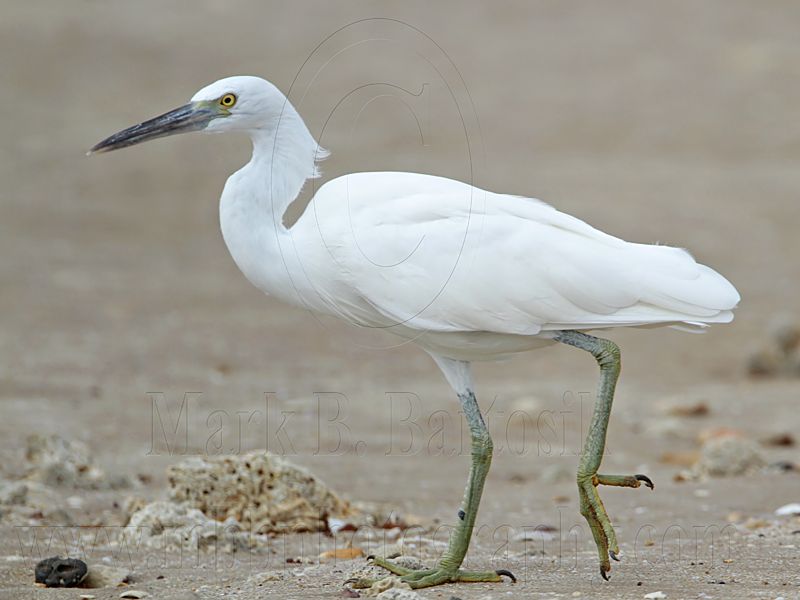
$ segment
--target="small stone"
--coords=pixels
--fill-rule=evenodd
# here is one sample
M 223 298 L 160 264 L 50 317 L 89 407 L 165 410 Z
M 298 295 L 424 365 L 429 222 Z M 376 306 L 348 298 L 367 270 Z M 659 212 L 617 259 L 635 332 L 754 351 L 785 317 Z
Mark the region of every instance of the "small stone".
M 782 506 L 775 510 L 775 516 L 787 516 L 800 515 L 800 503 L 791 503 Z
M 89 594 L 81 594 L 79 597 L 80 600 L 93 600 L 97 597 L 96 596 Z
M 667 598 L 667 596 L 664 592 L 660 591 L 655 591 L 657 592 L 652 592 L 644 595 L 643 597 L 648 600 L 657 600 Z
M 323 561 L 335 559 L 344 560 L 354 560 L 352 559 L 363 557 L 364 553 L 362 549 L 357 547 L 350 547 L 348 548 L 339 548 L 321 553 L 319 557 Z
M 743 520 L 744 516 L 741 512 L 735 511 L 729 513 L 726 517 L 727 522 L 732 523 L 739 522 Z
M 797 470 L 798 466 L 794 463 L 789 461 L 781 461 L 783 460 L 771 462 L 768 466 L 768 468 L 775 471 L 783 473 Z
M 332 517 L 327 518 L 327 525 L 329 530 L 333 535 L 342 531 L 358 531 L 358 526 L 346 520 Z
M 89 569 L 89 573 L 84 582 L 84 587 L 93 588 L 97 588 L 116 587 L 129 582 L 130 572 L 124 568 L 105 565 L 94 565 Z
M 67 558 L 63 559 L 57 556 L 40 561 L 35 568 L 35 582 L 50 587 L 76 587 L 86 578 L 88 569 L 86 563 L 80 560 Z
M 705 442 L 701 450 L 701 457 L 692 469 L 693 473 L 698 476 L 734 476 L 746 474 L 764 465 L 765 461 L 760 448 L 753 441 L 737 436 L 726 435 L 721 437 L 714 437 Z
M 702 445 L 714 439 L 729 437 L 743 438 L 745 433 L 740 430 L 727 427 L 709 427 L 701 430 L 697 435 L 697 442 Z
M 128 590 L 122 593 L 118 596 L 122 599 L 129 599 L 136 600 L 144 598 L 149 595 L 147 592 L 138 590 Z
M 744 525 L 747 529 L 754 530 L 763 528 L 769 526 L 769 522 L 763 519 L 754 518 L 750 518 L 745 521 Z
M 706 403 L 701 401 L 690 405 L 674 405 L 667 408 L 667 414 L 678 417 L 699 417 L 706 416 L 710 413 L 710 409 Z
M 769 328 L 779 350 L 786 355 L 790 354 L 800 346 L 800 324 L 789 315 L 780 315 L 774 319 Z
M 795 445 L 795 440 L 792 434 L 786 432 L 772 435 L 762 440 L 762 444 L 769 446 L 786 447 L 791 447 Z
M 747 371 L 750 376 L 757 377 L 765 377 L 774 375 L 780 372 L 784 366 L 785 362 L 785 356 L 780 352 L 771 348 L 757 350 L 750 355 L 747 361 Z
M 699 452 L 691 451 L 668 451 L 663 453 L 659 459 L 661 463 L 677 466 L 689 467 L 690 466 L 697 462 L 700 456 Z

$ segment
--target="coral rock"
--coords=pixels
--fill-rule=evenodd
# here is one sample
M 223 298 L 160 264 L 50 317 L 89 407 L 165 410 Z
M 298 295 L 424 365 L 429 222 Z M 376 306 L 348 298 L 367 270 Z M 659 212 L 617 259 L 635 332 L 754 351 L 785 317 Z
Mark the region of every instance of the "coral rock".
M 238 524 L 232 519 L 221 523 L 209 518 L 199 510 L 185 505 L 162 501 L 158 501 L 148 504 L 133 514 L 120 537 L 120 544 L 135 548 L 141 544 L 146 547 L 159 549 L 206 550 L 211 549 L 225 551 L 250 548 L 254 543 L 254 538 L 247 533 L 241 532 Z
M 190 505 L 217 520 L 234 519 L 257 534 L 310 531 L 327 531 L 329 516 L 345 517 L 352 512 L 349 504 L 341 499 L 316 477 L 305 469 L 293 465 L 282 458 L 265 452 L 255 452 L 239 456 L 212 458 L 193 457 L 169 469 L 170 499 Z
M 95 465 L 88 446 L 82 442 L 66 440 L 57 435 L 45 436 L 34 434 L 27 438 L 26 459 L 30 465 L 27 476 L 30 480 L 37 481 L 49 486 L 62 486 L 83 489 L 102 489 L 128 487 L 131 482 L 124 477 L 114 478 L 107 477 L 104 471 Z
M 700 459 L 693 467 L 694 474 L 700 476 L 706 475 L 713 476 L 732 476 L 745 474 L 763 466 L 765 461 L 758 445 L 752 441 L 738 436 L 724 436 L 709 439 L 702 447 Z

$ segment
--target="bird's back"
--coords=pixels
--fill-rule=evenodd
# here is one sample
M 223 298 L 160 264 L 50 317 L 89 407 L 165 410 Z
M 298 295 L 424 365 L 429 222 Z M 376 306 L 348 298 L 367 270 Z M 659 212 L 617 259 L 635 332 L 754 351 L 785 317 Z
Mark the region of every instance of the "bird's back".
M 685 249 L 630 243 L 604 233 L 537 200 L 488 192 L 461 182 L 433 176 L 409 173 L 378 172 L 352 174 L 335 179 L 322 186 L 292 232 L 300 252 L 307 252 L 308 275 L 332 312 L 350 321 L 414 331 L 442 333 L 485 332 L 529 336 L 562 329 L 592 329 L 625 326 L 677 325 L 694 328 L 732 320 L 732 310 L 740 300 L 737 291 L 723 276 L 695 261 Z M 332 285 L 337 287 L 336 294 L 325 294 Z

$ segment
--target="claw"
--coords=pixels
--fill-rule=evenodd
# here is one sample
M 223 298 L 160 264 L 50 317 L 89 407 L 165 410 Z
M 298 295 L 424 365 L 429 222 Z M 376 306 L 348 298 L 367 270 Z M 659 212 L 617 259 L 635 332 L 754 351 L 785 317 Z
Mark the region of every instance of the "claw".
M 620 560 L 620 559 L 617 554 L 613 551 L 609 550 L 609 554 L 612 560 L 619 562 Z
M 605 581 L 609 581 L 609 578 L 607 574 L 607 572 L 601 565 L 600 569 L 600 573 L 602 577 Z
M 634 477 L 638 480 L 644 482 L 644 484 L 652 490 L 654 489 L 654 485 L 650 478 L 645 475 L 641 474 L 636 474 Z
M 499 576 L 505 576 L 509 577 L 512 582 L 516 584 L 517 580 L 513 573 L 511 571 L 504 569 L 500 569 L 495 571 L 495 573 Z

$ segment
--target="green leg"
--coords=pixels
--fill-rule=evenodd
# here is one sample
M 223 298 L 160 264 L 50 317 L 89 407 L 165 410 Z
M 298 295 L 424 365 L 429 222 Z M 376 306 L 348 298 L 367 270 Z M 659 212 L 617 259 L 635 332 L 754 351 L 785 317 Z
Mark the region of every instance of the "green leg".
M 615 388 L 621 366 L 619 347 L 611 341 L 595 337 L 576 331 L 562 331 L 554 338 L 559 342 L 567 344 L 589 352 L 594 356 L 600 368 L 600 378 L 594 412 L 592 417 L 583 452 L 580 458 L 577 475 L 580 503 L 580 512 L 587 520 L 598 550 L 601 576 L 607 580 L 611 568 L 609 557 L 618 560 L 619 548 L 613 527 L 597 490 L 597 485 L 607 485 L 637 488 L 643 482 L 653 490 L 653 484 L 649 478 L 643 475 L 630 475 L 626 476 L 597 474 L 604 452 L 607 428 L 611 410 Z
M 481 415 L 475 395 L 470 389 L 458 395 L 469 427 L 471 436 L 471 454 L 472 462 L 462 507 L 458 514 L 459 521 L 449 541 L 448 547 L 435 569 L 421 570 L 411 570 L 392 563 L 387 559 L 371 557 L 374 563 L 399 576 L 413 588 L 421 588 L 455 582 L 500 582 L 502 574 L 515 581 L 513 574 L 505 570 L 478 572 L 459 569 L 468 550 L 485 481 L 491 464 L 493 445 L 487 428 Z M 373 582 L 369 580 L 360 579 L 351 582 L 355 588 L 369 587 Z

